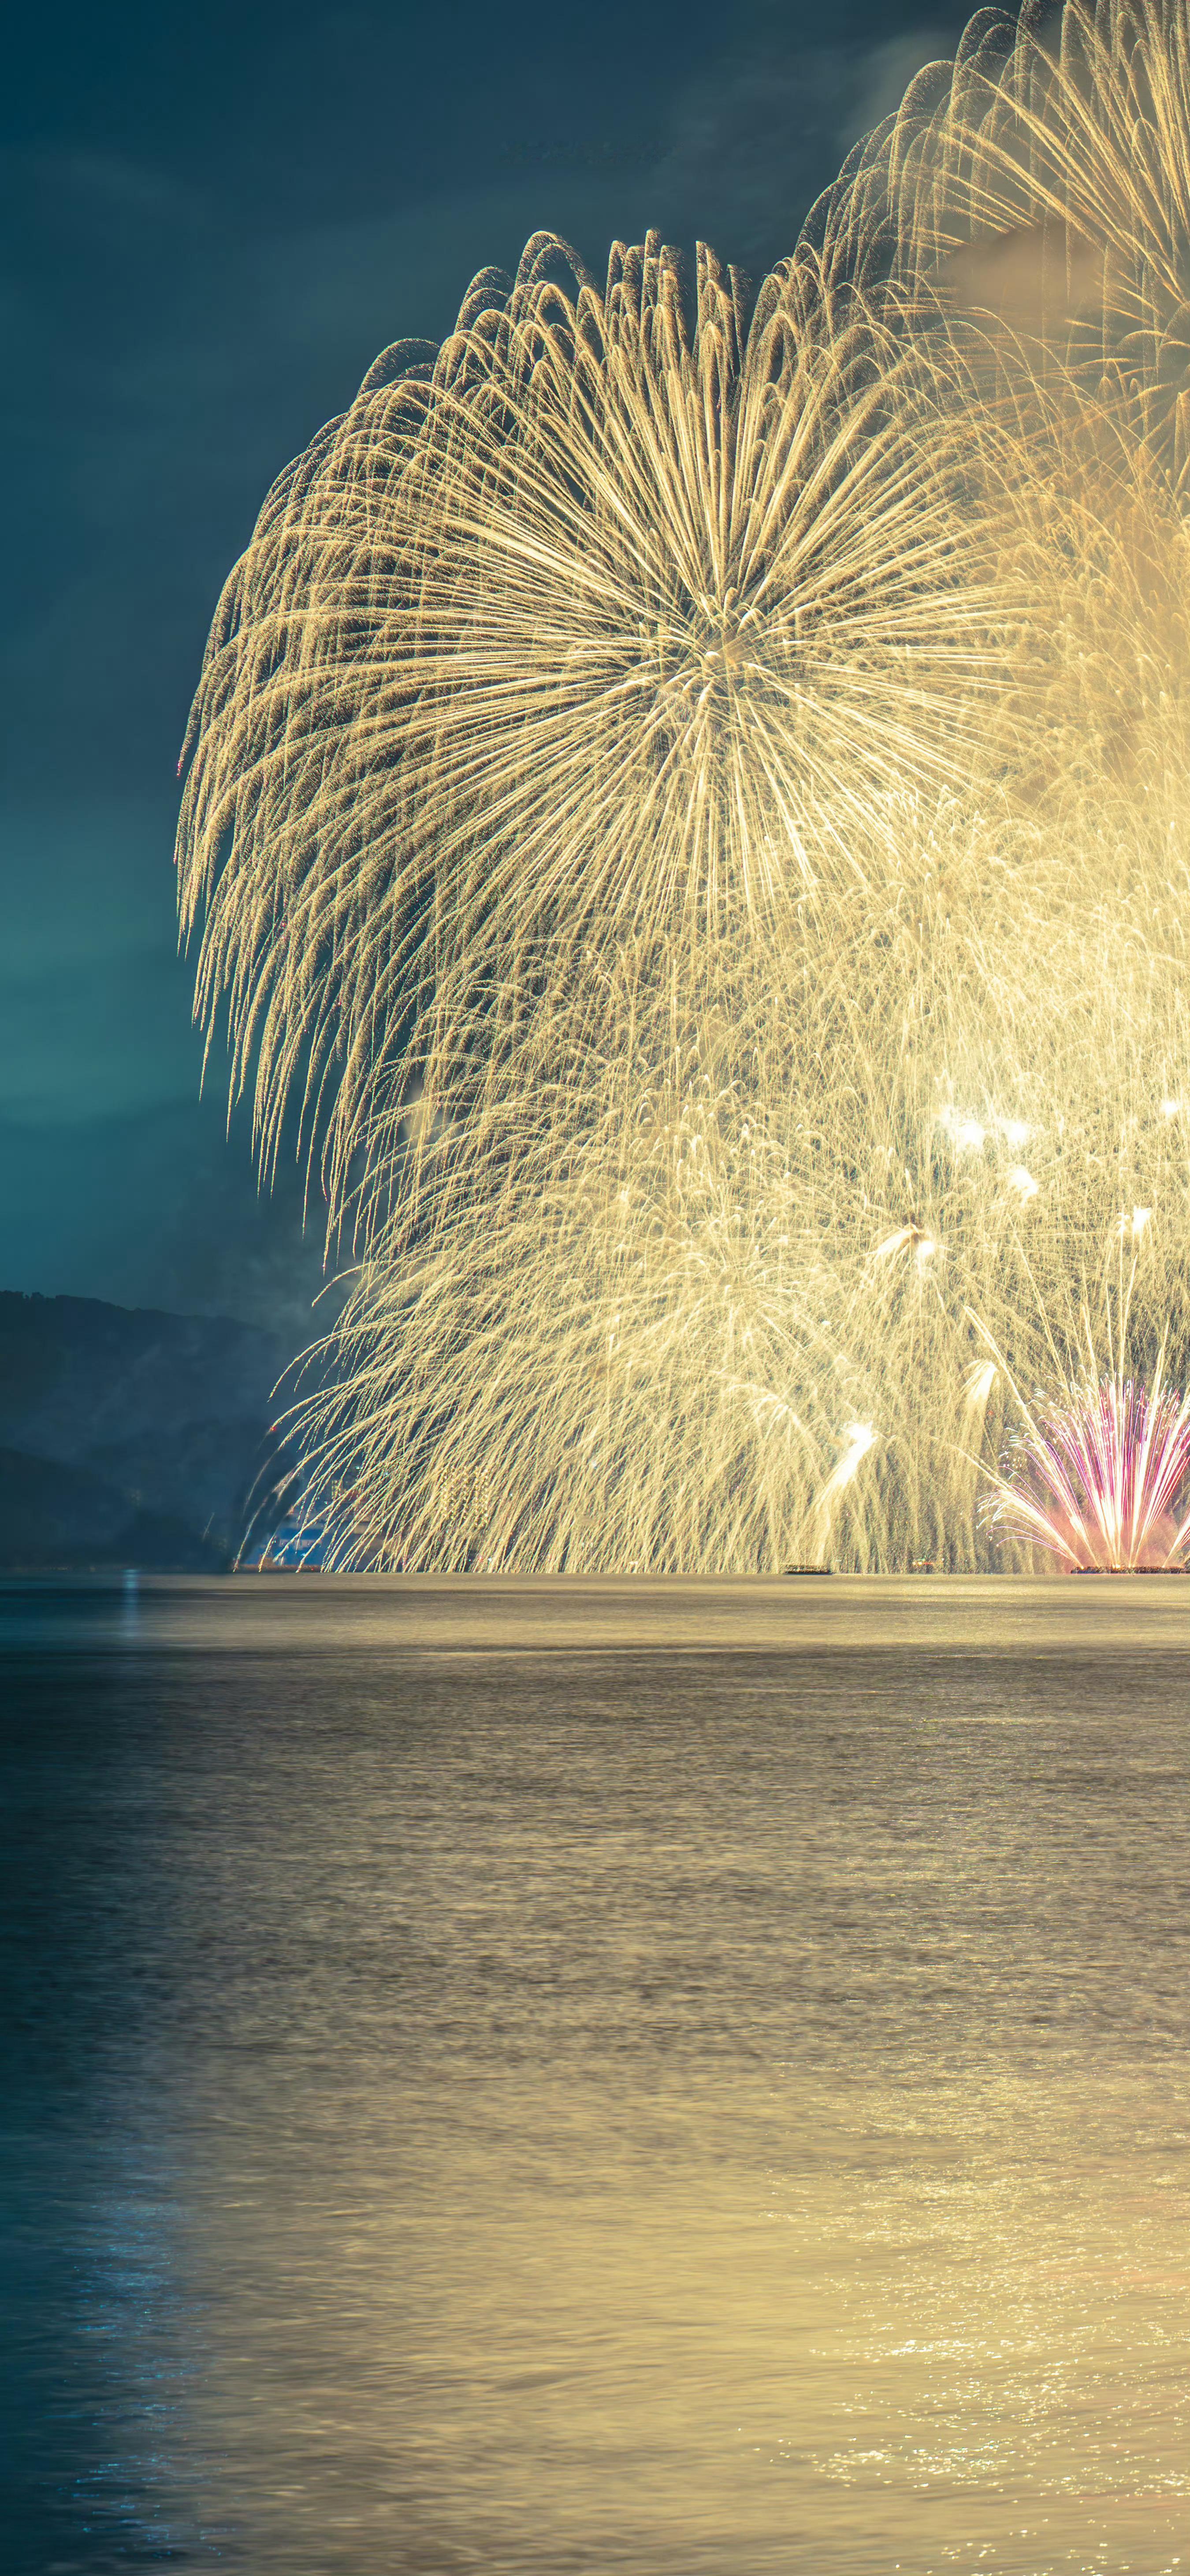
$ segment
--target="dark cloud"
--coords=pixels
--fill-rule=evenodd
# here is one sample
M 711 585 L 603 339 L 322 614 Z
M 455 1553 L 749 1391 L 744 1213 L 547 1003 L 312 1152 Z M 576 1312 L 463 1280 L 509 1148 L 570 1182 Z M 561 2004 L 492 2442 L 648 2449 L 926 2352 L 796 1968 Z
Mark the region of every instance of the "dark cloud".
M 698 69 L 676 96 L 670 111 L 668 140 L 654 176 L 660 201 L 679 210 L 684 234 L 688 222 L 737 260 L 761 269 L 790 248 L 809 206 L 835 175 L 852 143 L 894 109 L 917 69 L 953 49 L 954 33 L 939 24 L 908 25 L 871 43 L 840 14 L 832 42 L 787 24 L 746 35 Z

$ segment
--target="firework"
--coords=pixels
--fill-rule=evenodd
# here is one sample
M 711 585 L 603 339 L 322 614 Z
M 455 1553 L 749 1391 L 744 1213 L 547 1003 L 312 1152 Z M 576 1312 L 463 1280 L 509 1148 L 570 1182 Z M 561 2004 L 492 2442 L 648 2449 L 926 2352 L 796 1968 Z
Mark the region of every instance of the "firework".
M 198 937 L 198 1007 L 211 1038 L 227 1014 L 234 1089 L 251 1088 L 266 1170 L 290 1104 L 358 1256 L 342 1316 L 298 1394 L 293 1424 L 333 1563 L 752 1569 L 827 1555 L 858 1567 L 1012 1561 L 1134 1562 L 1181 1547 L 1186 1410 L 1164 1374 L 1190 1351 L 1186 546 L 1174 281 L 1183 272 L 1184 38 L 1171 16 L 1112 4 L 1068 9 L 1058 44 L 987 18 L 859 152 L 746 318 L 742 283 L 700 252 L 689 312 L 673 253 L 616 250 L 602 288 L 551 238 L 531 243 L 512 286 L 484 273 L 441 350 L 386 352 L 351 409 L 276 486 L 217 617 L 195 709 L 179 855 L 183 924 Z M 1084 1319 L 1126 1255 L 1131 1373 L 1096 1368 Z M 978 1513 L 980 1444 L 997 1454 L 992 1519 Z
M 701 250 L 691 322 L 675 257 L 655 241 L 614 253 L 602 292 L 556 240 L 532 241 L 510 292 L 481 277 L 432 365 L 393 351 L 373 369 L 356 404 L 276 486 L 217 615 L 195 709 L 179 850 L 183 925 L 202 920 L 197 1007 L 210 1030 L 227 1009 L 235 1091 L 251 1079 L 266 1166 L 291 1096 L 326 1141 L 326 1184 L 337 1217 L 360 1170 L 382 1174 L 380 1135 L 416 1093 L 429 1122 L 469 1118 L 490 1066 L 532 1042 L 547 1063 L 583 1012 L 589 953 L 631 944 L 649 986 L 661 947 L 683 949 L 690 980 L 714 983 L 723 954 L 758 936 L 789 940 L 797 905 L 824 903 L 885 876 L 914 807 L 967 774 L 997 662 L 999 612 L 955 400 L 852 290 L 827 291 L 808 252 L 765 281 L 745 332 L 738 283 Z
M 993 1530 L 1049 1552 L 1070 1571 L 1154 1571 L 1180 1567 L 1190 1536 L 1190 1398 L 1164 1385 L 1160 1371 L 1150 1387 L 1121 1374 L 1087 1378 L 1057 1399 L 1040 1400 L 1025 1410 L 1024 1423 L 1001 1460 L 999 1471 L 989 1477 L 988 1519 Z
M 976 13 L 952 62 L 930 65 L 912 84 L 898 112 L 859 146 L 811 216 L 809 229 L 825 274 L 893 278 L 914 307 L 918 332 L 932 348 L 963 346 L 984 416 L 1014 419 L 1021 463 L 1004 526 L 1003 576 L 1022 614 L 1016 741 L 1040 748 L 1020 774 L 1026 793 L 1060 793 L 1075 810 L 1090 797 L 1157 793 L 1186 768 L 1186 477 L 1190 456 L 1190 341 L 1184 285 L 1190 268 L 1190 24 L 1176 0 L 1071 0 L 1049 12 Z
M 1186 1320 L 1188 1139 L 1154 1064 L 1187 1060 L 1176 984 L 1121 954 L 1115 919 L 1077 951 L 1074 915 L 1005 941 L 992 850 L 963 828 L 948 868 L 944 843 L 928 880 L 890 893 L 874 971 L 866 906 L 846 946 L 836 926 L 782 992 L 741 971 L 713 1010 L 672 990 L 646 1015 L 631 967 L 595 976 L 602 1044 L 584 1051 L 581 1080 L 562 1064 L 529 1101 L 514 1092 L 404 1195 L 357 1273 L 319 1385 L 304 1400 L 297 1436 L 317 1465 L 311 1503 L 343 1563 L 616 1565 L 749 1569 L 823 1552 L 858 1566 L 971 1563 L 987 1542 L 974 1520 L 979 1429 L 998 1437 L 1006 1394 L 982 1375 L 976 1313 L 1024 1375 L 1049 1375 L 1078 1340 L 1080 1302 L 1123 1248 L 1136 1256 L 1135 1329 L 1142 1343 L 1153 1316 Z M 853 1425 L 875 1435 L 857 1452 Z
M 1190 253 L 1190 26 L 1178 0 L 1069 0 L 1051 11 L 976 12 L 952 62 L 934 63 L 916 77 L 896 114 L 861 142 L 807 225 L 828 276 L 893 275 L 916 290 L 936 289 L 949 308 L 977 314 L 999 334 L 1030 342 L 1034 360 L 1056 359 L 1116 404 L 1132 431 L 1176 447 L 1180 471 L 1190 413 L 1190 333 L 1186 325 L 1185 281 Z
M 1055 1557 L 1067 1571 L 1138 1572 L 1181 1570 L 1190 1531 L 1190 1394 L 1174 1388 L 1167 1373 L 1168 1334 L 1164 1331 L 1145 1375 L 1129 1357 L 1145 1338 L 1135 1320 L 1144 1307 L 1142 1264 L 1152 1216 L 1150 1207 L 1122 1211 L 1104 1265 L 1100 1286 L 1107 1364 L 1100 1356 L 1088 1306 L 1081 1308 L 1076 1342 L 1065 1363 L 1044 1315 L 1039 1319 L 1049 1350 L 1051 1391 L 1027 1399 L 1011 1366 L 982 1327 L 987 1356 L 972 1373 L 968 1389 L 971 1424 L 981 1426 L 996 1379 L 1002 1380 L 1010 1400 L 1012 1428 L 995 1468 L 982 1467 L 981 1521 L 995 1538 Z

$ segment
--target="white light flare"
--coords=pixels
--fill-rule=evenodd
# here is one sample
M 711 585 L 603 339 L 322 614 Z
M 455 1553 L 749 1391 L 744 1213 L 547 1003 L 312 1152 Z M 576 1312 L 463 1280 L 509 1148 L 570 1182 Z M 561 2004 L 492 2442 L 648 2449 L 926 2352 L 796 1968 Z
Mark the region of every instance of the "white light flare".
M 1121 1215 L 1118 1229 L 1121 1240 L 1136 1243 L 1143 1238 L 1151 1223 L 1152 1209 L 1147 1206 L 1134 1206 L 1130 1212 L 1124 1211 Z

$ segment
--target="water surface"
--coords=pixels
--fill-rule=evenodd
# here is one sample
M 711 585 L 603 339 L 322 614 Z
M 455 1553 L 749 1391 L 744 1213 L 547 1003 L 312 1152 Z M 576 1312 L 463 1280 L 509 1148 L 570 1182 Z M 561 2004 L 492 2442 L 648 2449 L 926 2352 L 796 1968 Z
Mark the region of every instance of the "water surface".
M 1156 2576 L 1190 2563 L 1188 2320 L 1190 1585 L 1170 1582 L 496 1583 L 247 1578 L 234 1584 L 12 1585 L 0 1592 L 0 1676 L 6 1753 L 5 1984 L 15 2018 L 3 2151 L 16 2254 L 4 2410 L 15 2430 L 6 2544 L 14 2576 L 177 2564 L 293 2576 L 924 2576 L 949 2569 Z

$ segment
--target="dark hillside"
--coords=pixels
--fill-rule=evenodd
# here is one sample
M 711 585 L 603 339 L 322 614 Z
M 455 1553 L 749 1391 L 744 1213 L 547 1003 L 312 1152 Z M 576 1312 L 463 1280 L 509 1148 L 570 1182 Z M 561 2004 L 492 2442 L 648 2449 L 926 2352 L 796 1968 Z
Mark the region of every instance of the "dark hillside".
M 292 1354 L 261 1330 L 226 1319 L 182 1317 L 69 1297 L 47 1298 L 0 1292 L 0 1564 L 115 1562 L 196 1567 L 226 1560 L 243 1535 L 249 1489 L 277 1445 L 268 1430 L 283 1399 L 272 1396 L 275 1383 Z

